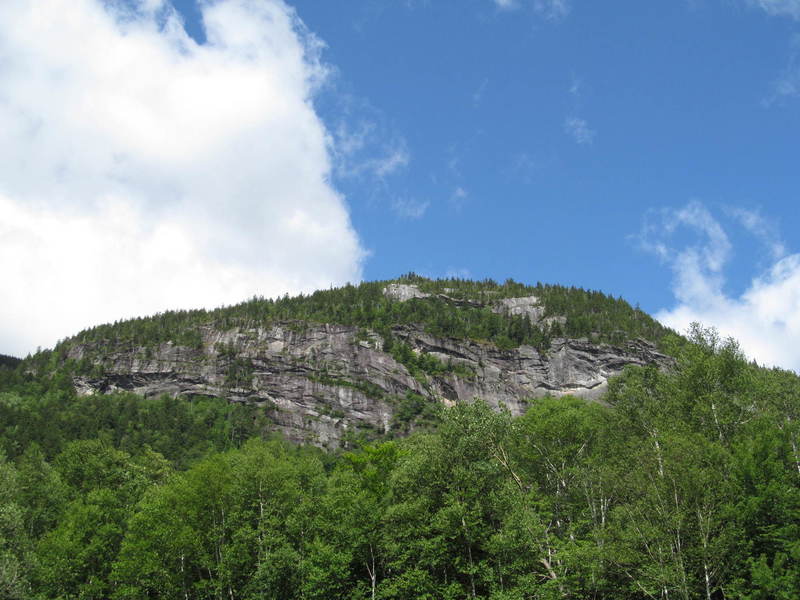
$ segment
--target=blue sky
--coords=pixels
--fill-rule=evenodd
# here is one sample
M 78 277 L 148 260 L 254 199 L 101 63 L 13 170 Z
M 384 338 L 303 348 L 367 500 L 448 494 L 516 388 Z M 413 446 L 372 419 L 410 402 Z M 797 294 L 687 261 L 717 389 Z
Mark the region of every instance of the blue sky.
M 114 189 L 141 223 L 129 246 L 159 248 L 162 239 L 183 239 L 186 262 L 216 265 L 194 275 L 196 279 L 224 278 L 229 295 L 210 289 L 142 292 L 141 278 L 154 279 L 148 269 L 119 283 L 119 290 L 137 288 L 141 303 L 122 293 L 102 304 L 110 309 L 66 319 L 71 327 L 179 306 L 234 302 L 233 294 L 296 292 L 350 280 L 392 278 L 410 270 L 433 277 L 450 275 L 578 285 L 620 295 L 678 329 L 698 319 L 740 339 L 747 352 L 764 362 L 798 368 L 800 360 L 793 341 L 800 332 L 800 225 L 795 207 L 800 179 L 796 149 L 800 124 L 800 2 L 796 0 L 688 0 L 684 2 L 583 2 L 576 0 L 406 0 L 215 2 L 140 0 L 127 3 L 78 0 L 76 12 L 92 24 L 108 15 L 106 44 L 142 42 L 127 72 L 105 64 L 80 84 L 118 91 L 164 70 L 164 77 L 141 89 L 166 88 L 166 98 L 179 97 L 192 109 L 162 111 L 158 100 L 137 88 L 118 111 L 139 115 L 138 104 L 168 129 L 183 117 L 192 122 L 174 136 L 194 136 L 194 129 L 253 131 L 256 142 L 211 135 L 175 151 L 184 156 L 209 143 L 216 158 L 215 197 L 189 183 L 194 172 L 172 155 L 159 157 L 165 141 L 131 135 L 108 141 L 88 125 L 79 133 L 120 159 L 97 176 L 96 188 L 72 187 L 58 174 L 50 191 L 31 192 L 31 184 L 0 172 L 0 191 L 19 220 L 32 223 L 58 215 L 63 204 L 29 212 L 49 193 L 99 198 L 90 204 L 75 200 L 76 211 L 105 231 L 121 218 L 108 214 L 106 189 Z M 4 16 L 23 30 L 39 26 L 20 0 L 11 0 Z M 289 229 L 256 224 L 252 210 L 266 223 L 279 223 L 286 206 L 302 206 L 315 197 Z M 147 264 L 154 273 L 165 266 L 132 250 L 120 253 L 113 265 Z M 0 48 L 11 65 L 31 54 L 23 38 Z M 43 99 L 42 114 L 31 118 L 55 131 L 65 123 Z M 215 96 L 220 89 L 234 90 L 226 106 L 244 103 L 223 120 Z M 17 352 L 35 341 L 7 327 L 7 346 Z M 301 245 L 304 258 L 271 254 L 270 245 Z M 175 218 L 175 231 L 153 234 L 155 214 Z M 214 247 L 203 245 L 215 223 L 230 216 L 230 235 L 213 232 Z M 8 97 L 32 86 L 20 74 L 0 92 Z M 247 83 L 275 73 L 272 92 Z M 261 107 L 264 114 L 239 123 L 234 115 Z M 23 309 L 0 315 L 0 343 L 3 320 L 20 322 Z M 194 61 L 204 82 L 182 88 L 191 76 Z M 31 165 L 44 155 L 38 143 L 30 142 Z M 44 345 L 71 330 L 39 333 Z M 241 77 L 214 75 L 217 62 Z M 42 65 L 52 67 L 52 52 L 39 49 Z M 283 149 L 292 131 L 299 131 L 297 147 Z M 99 241 L 84 252 L 93 253 L 114 241 Z M 63 173 L 63 160 L 52 159 L 52 171 Z M 84 163 L 73 168 L 86 182 Z M 311 243 L 307 232 L 326 230 Z M 20 146 L 11 136 L 0 144 Z M 21 257 L 26 245 L 12 247 Z
M 725 205 L 757 210 L 767 219 L 777 220 L 789 246 L 796 248 L 798 163 L 796 149 L 800 108 L 790 97 L 771 102 L 775 83 L 791 59 L 793 33 L 800 29 L 792 19 L 771 17 L 754 7 L 718 2 L 697 3 L 632 1 L 615 3 L 575 2 L 562 18 L 548 18 L 523 1 L 516 10 L 501 10 L 493 2 L 372 2 L 323 3 L 296 2 L 302 20 L 329 45 L 324 56 L 339 70 L 332 98 L 322 97 L 323 114 L 332 124 L 338 120 L 336 94 L 353 94 L 372 108 L 362 118 L 376 121 L 380 138 L 370 150 L 379 152 L 384 139 L 401 141 L 409 163 L 380 180 L 338 178 L 337 185 L 346 193 L 355 225 L 373 256 L 365 264 L 366 278 L 390 277 L 409 268 L 434 275 L 465 271 L 474 276 L 558 282 L 598 288 L 622 295 L 654 312 L 673 303 L 669 271 L 659 267 L 653 256 L 642 253 L 635 238 L 647 212 L 699 200 L 717 215 Z M 757 258 L 742 246 L 742 256 L 731 262 L 729 289 L 735 293 L 748 284 Z M 428 206 L 420 218 L 405 218 L 390 209 L 396 200 Z M 582 143 L 566 130 L 569 119 L 577 119 L 589 132 Z

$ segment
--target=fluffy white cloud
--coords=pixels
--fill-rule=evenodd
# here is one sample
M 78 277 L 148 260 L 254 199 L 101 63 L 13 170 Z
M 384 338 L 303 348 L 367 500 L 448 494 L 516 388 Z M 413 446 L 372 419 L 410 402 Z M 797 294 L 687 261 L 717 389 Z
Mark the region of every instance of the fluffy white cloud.
M 800 336 L 800 254 L 785 255 L 782 243 L 771 226 L 757 213 L 739 210 L 731 212 L 744 228 L 762 241 L 773 258 L 773 262 L 764 272 L 753 278 L 747 289 L 737 297 L 732 297 L 724 291 L 726 267 L 729 263 L 733 247 L 724 228 L 703 205 L 694 201 L 679 211 L 663 211 L 656 220 L 645 226 L 641 239 L 645 248 L 657 254 L 674 272 L 674 292 L 678 303 L 671 309 L 662 311 L 655 315 L 661 322 L 679 331 L 685 331 L 693 321 L 716 327 L 723 336 L 731 336 L 738 340 L 747 355 L 763 364 L 788 368 L 800 372 L 800 346 L 796 343 Z M 680 228 L 695 234 L 699 240 L 696 244 L 674 249 L 669 241 Z
M 281 0 L 219 0 L 200 4 L 208 42 L 200 45 L 187 36 L 177 13 L 163 0 L 140 0 L 134 4 L 96 0 L 3 0 L 0 4 L 0 250 L 3 285 L 0 306 L 0 352 L 23 353 L 96 323 L 172 308 L 209 306 L 240 301 L 250 296 L 303 291 L 361 278 L 362 250 L 343 199 L 330 184 L 331 140 L 311 101 L 328 72 L 319 59 L 320 43 Z

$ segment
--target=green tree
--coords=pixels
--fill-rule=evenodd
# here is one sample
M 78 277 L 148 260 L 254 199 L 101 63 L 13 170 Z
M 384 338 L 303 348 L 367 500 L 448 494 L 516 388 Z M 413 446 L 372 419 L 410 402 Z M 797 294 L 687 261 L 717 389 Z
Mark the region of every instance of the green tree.
M 0 597 L 16 600 L 29 597 L 30 589 L 29 572 L 33 558 L 31 540 L 27 534 L 24 521 L 24 510 L 19 498 L 19 474 L 13 465 L 0 453 Z

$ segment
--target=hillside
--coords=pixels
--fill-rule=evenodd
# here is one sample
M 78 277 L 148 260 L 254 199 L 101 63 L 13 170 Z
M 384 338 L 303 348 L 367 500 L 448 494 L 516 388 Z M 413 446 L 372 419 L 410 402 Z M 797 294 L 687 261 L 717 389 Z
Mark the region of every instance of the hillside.
M 567 394 L 597 399 L 606 389 L 609 378 L 620 373 L 626 365 L 667 365 L 670 359 L 656 349 L 668 332 L 654 320 L 622 300 L 575 288 L 457 280 L 430 280 L 411 275 L 398 280 L 366 283 L 275 300 L 258 299 L 213 311 L 176 312 L 95 327 L 58 344 L 54 350 L 30 358 L 25 367 L 44 373 L 67 373 L 79 395 L 127 391 L 147 397 L 168 396 L 189 398 L 212 397 L 259 407 L 274 429 L 290 440 L 334 448 L 354 437 L 372 439 L 405 433 L 430 421 L 438 406 L 481 398 L 495 408 L 506 406 L 515 416 L 524 413 L 531 398 Z
M 133 356 L 120 340 L 109 350 L 75 338 L 0 373 L 0 597 L 15 599 L 79 598 L 220 600 L 467 598 L 498 600 L 593 598 L 600 600 L 640 600 L 656 598 L 796 598 L 800 592 L 800 379 L 793 373 L 761 368 L 745 360 L 732 340 L 720 340 L 713 331 L 695 328 L 687 339 L 667 335 L 660 341 L 669 363 L 629 364 L 594 402 L 570 396 L 531 398 L 519 417 L 479 400 L 455 403 L 411 393 L 397 408 L 364 382 L 348 383 L 312 372 L 301 345 L 260 354 L 320 390 L 337 390 L 339 400 L 357 392 L 372 402 L 392 407 L 398 428 L 341 438 L 351 450 L 330 452 L 270 437 L 278 426 L 266 404 L 218 397 L 141 396 L 129 392 L 77 395 L 75 385 L 123 384 L 123 372 L 101 373 Z M 440 339 L 409 323 L 365 338 L 354 325 L 309 324 L 291 340 L 339 340 L 327 349 L 358 347 L 374 353 L 389 370 L 402 367 L 419 385 L 473 377 L 454 362 L 447 375 L 431 353 L 413 353 L 409 339 Z M 547 351 L 524 345 L 504 350 L 491 342 L 452 337 L 449 343 L 503 358 L 517 375 L 521 353 L 537 352 L 542 362 L 578 343 L 596 363 L 598 354 L 630 343 L 656 353 L 646 342 L 631 340 L 617 346 L 553 339 Z M 172 347 L 175 369 L 143 383 L 177 381 L 210 343 L 202 332 L 199 349 L 166 340 L 150 348 L 154 358 Z M 391 302 L 427 302 L 406 297 L 429 291 L 386 286 Z M 374 346 L 389 341 L 403 349 L 400 360 Z M 144 376 L 136 363 L 128 363 L 128 382 Z M 243 364 L 238 356 L 223 358 L 233 365 Z M 200 331 L 219 331 L 207 321 Z M 228 341 L 216 352 L 231 353 Z M 77 375 L 77 367 L 99 372 Z M 396 331 L 415 331 L 402 339 Z
M 198 329 L 206 324 L 221 329 L 265 327 L 275 322 L 296 320 L 312 323 L 345 325 L 368 328 L 382 333 L 394 327 L 412 324 L 421 325 L 427 333 L 462 339 L 485 340 L 504 348 L 526 344 L 546 348 L 550 339 L 561 337 L 577 338 L 588 337 L 597 342 L 617 343 L 640 337 L 657 343 L 668 331 L 645 313 L 624 301 L 596 291 L 545 284 L 527 285 L 508 280 L 503 285 L 492 280 L 476 281 L 457 279 L 432 280 L 409 274 L 396 280 L 370 282 L 273 300 L 256 298 L 238 305 L 211 310 L 177 311 L 95 327 L 84 331 L 60 345 L 69 347 L 74 344 L 101 341 L 127 342 L 146 347 L 167 341 L 188 346 L 198 343 Z M 537 310 L 516 309 L 505 301 L 514 298 L 536 298 L 527 305 Z M 410 294 L 387 293 L 387 287 L 403 290 L 409 286 L 418 291 Z M 533 320 L 530 327 L 525 324 L 525 315 Z M 499 310 L 505 304 L 510 310 Z

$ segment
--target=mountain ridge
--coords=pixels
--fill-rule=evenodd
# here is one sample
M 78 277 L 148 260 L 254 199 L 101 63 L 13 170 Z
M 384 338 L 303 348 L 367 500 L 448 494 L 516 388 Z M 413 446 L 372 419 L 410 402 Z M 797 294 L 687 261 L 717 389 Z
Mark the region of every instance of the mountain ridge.
M 400 434 L 426 425 L 437 406 L 482 399 L 495 408 L 505 407 L 517 415 L 524 413 L 531 399 L 547 395 L 574 395 L 598 400 L 612 378 L 629 365 L 665 367 L 671 359 L 657 348 L 670 332 L 627 302 L 596 292 L 558 286 L 527 286 L 511 281 L 430 280 L 411 274 L 395 280 L 371 282 L 275 300 L 258 299 L 213 311 L 173 312 L 91 328 L 26 361 L 26 368 L 67 372 L 77 393 L 84 395 L 127 390 L 143 396 L 212 397 L 258 406 L 287 439 L 335 448 L 354 435 L 370 438 Z

